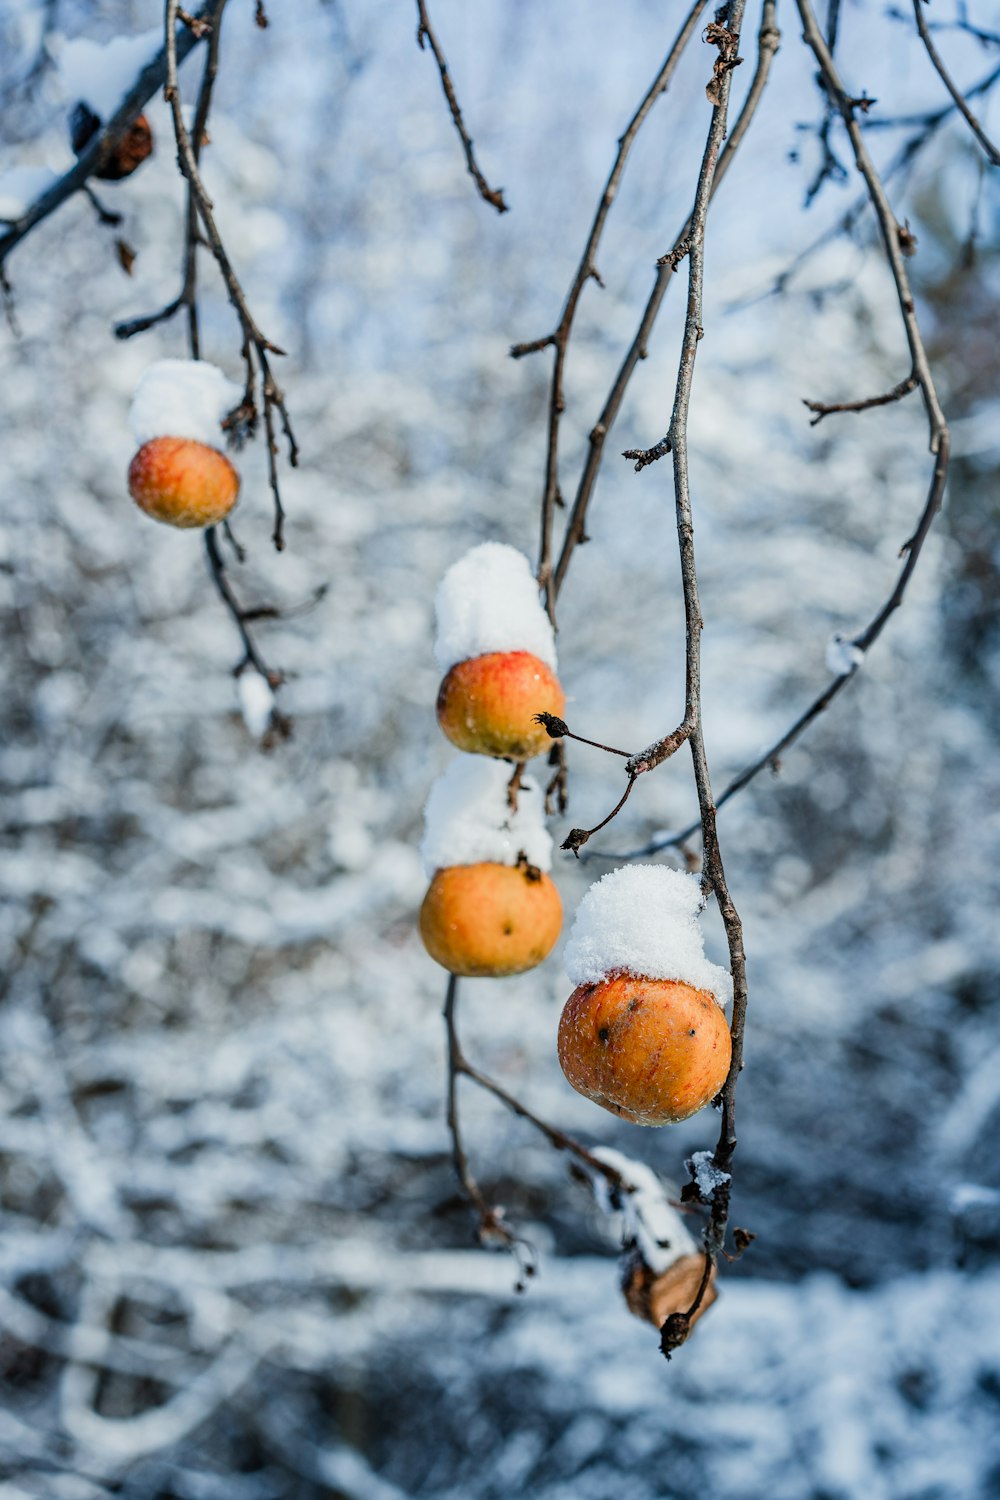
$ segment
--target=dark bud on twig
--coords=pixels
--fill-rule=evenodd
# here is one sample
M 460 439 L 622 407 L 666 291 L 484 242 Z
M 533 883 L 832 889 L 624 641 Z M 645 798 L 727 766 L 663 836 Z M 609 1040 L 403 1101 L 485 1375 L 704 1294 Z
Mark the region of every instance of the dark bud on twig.
M 736 1253 L 735 1258 L 741 1256 L 757 1236 L 753 1233 L 744 1228 L 736 1227 L 733 1231 L 733 1240 Z
M 903 254 L 908 257 L 915 255 L 918 245 L 917 236 L 911 231 L 908 220 L 903 226 L 897 225 L 897 237 L 900 248 Z
M 568 727 L 564 720 L 548 713 L 542 712 L 533 716 L 533 722 L 540 724 L 544 727 L 551 738 L 558 739 L 569 734 Z
M 571 851 L 579 858 L 578 850 L 590 839 L 590 831 L 574 827 L 560 846 L 562 850 Z

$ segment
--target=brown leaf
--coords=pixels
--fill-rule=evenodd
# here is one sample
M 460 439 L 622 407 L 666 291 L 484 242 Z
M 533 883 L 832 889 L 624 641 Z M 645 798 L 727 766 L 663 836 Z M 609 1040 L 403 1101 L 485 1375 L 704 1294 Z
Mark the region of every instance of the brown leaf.
M 131 276 L 137 253 L 126 241 L 117 237 L 114 243 L 118 261 L 125 274 Z

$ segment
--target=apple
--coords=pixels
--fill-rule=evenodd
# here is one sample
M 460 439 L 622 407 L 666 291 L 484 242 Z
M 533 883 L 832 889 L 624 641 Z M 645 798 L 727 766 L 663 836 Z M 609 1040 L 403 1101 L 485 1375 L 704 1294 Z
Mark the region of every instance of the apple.
M 558 1050 L 562 1070 L 573 1088 L 614 1114 L 640 1125 L 655 1126 L 687 1119 L 712 1100 L 725 1082 L 731 1061 L 731 1037 L 724 1013 L 712 994 L 677 980 L 649 979 L 618 971 L 595 983 L 580 985 L 566 1002 L 559 1025 Z
M 556 886 L 548 875 L 525 862 L 515 866 L 490 862 L 445 867 L 435 872 L 420 911 L 419 923 L 422 940 L 431 957 L 455 975 L 474 977 L 503 977 L 530 970 L 545 959 L 558 939 L 562 924 L 562 903 Z
M 225 455 L 218 450 L 194 439 L 162 435 L 144 443 L 132 459 L 128 473 L 128 491 L 139 507 L 154 519 L 181 528 L 206 527 L 220 523 L 232 510 L 239 495 L 240 481 L 236 469 Z
M 544 726 L 533 722 L 536 715 L 544 712 L 560 717 L 565 707 L 565 695 L 556 675 L 546 663 L 528 651 L 490 652 L 458 662 L 448 672 L 440 686 L 437 701 L 437 718 L 443 732 L 459 749 L 471 753 L 525 761 L 549 747 L 552 741 Z

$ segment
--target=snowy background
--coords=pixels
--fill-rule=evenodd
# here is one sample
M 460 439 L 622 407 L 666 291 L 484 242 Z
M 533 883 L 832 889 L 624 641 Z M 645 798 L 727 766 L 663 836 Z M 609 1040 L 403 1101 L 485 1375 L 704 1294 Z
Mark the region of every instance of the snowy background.
M 295 606 L 326 584 L 319 607 L 259 628 L 267 658 L 287 669 L 294 738 L 263 754 L 243 723 L 231 674 L 239 646 L 206 576 L 199 538 L 152 525 L 127 500 L 128 400 L 146 364 L 185 352 L 179 323 L 120 344 L 112 324 L 162 306 L 178 287 L 184 207 L 162 102 L 149 107 L 159 150 L 126 184 L 100 186 L 138 257 L 129 279 L 87 201 L 74 199 L 10 258 L 20 336 L 4 335 L 0 589 L 4 618 L 0 1185 L 5 1213 L 0 1251 L 0 1499 L 379 1500 L 662 1500 L 706 1494 L 820 1500 L 977 1500 L 1000 1493 L 1000 1031 L 995 1020 L 1000 866 L 997 201 L 968 137 L 950 125 L 920 155 L 894 201 L 920 239 L 912 270 L 957 449 L 949 500 L 905 604 L 857 678 L 805 740 L 719 816 L 729 879 L 746 927 L 751 998 L 733 1220 L 759 1236 L 690 1342 L 668 1365 L 618 1295 L 614 1240 L 587 1189 L 528 1127 L 467 1087 L 462 1096 L 473 1168 L 540 1255 L 540 1276 L 517 1298 L 510 1257 L 477 1248 L 451 1175 L 443 1116 L 442 976 L 416 939 L 422 801 L 450 754 L 433 721 L 432 593 L 446 565 L 484 538 L 535 549 L 549 356 L 513 363 L 506 350 L 555 322 L 619 134 L 677 29 L 679 6 L 439 0 L 432 9 L 486 174 L 512 206 L 502 219 L 474 196 L 411 5 L 271 1 L 266 32 L 242 0 L 229 6 L 205 178 L 260 326 L 290 354 L 280 367 L 304 456 L 285 484 L 288 551 L 272 553 L 264 454 L 247 449 L 235 529 L 251 555 L 234 580 L 246 600 Z M 867 227 L 808 258 L 781 297 L 766 297 L 775 277 L 855 200 L 855 170 L 803 212 L 821 109 L 791 6 L 780 6 L 784 42 L 761 113 L 710 213 L 707 302 L 691 425 L 694 501 L 705 614 L 705 720 L 716 786 L 771 742 L 825 681 L 826 642 L 867 622 L 885 595 L 926 491 L 926 427 L 917 401 L 811 428 L 801 398 L 842 399 L 890 387 L 908 368 L 890 280 Z M 559 653 L 571 724 L 610 744 L 645 745 L 681 717 L 683 624 L 667 466 L 635 473 L 614 455 L 665 431 L 683 297 L 679 279 L 630 392 L 561 601 Z M 707 50 L 697 44 L 640 137 L 599 258 L 606 289 L 586 289 L 569 362 L 564 489 L 692 193 L 706 121 Z M 526 977 L 464 985 L 462 1025 L 471 1056 L 550 1120 L 680 1177 L 686 1155 L 715 1141 L 710 1113 L 662 1133 L 624 1126 L 570 1091 L 555 1063 L 555 1028 L 567 985 L 558 955 Z M 43 26 L 101 39 L 158 25 L 154 0 L 10 0 L 0 15 L 6 163 L 21 169 L 69 164 L 58 72 L 34 67 Z M 946 101 L 909 29 L 871 0 L 843 5 L 841 56 L 848 85 L 907 115 Z M 689 760 L 682 754 L 643 781 L 598 848 L 625 850 L 694 816 Z M 566 826 L 598 821 L 619 793 L 619 764 L 577 745 Z M 236 325 L 206 260 L 203 354 L 240 378 Z M 963 82 L 985 76 L 1000 50 L 948 32 L 939 39 Z M 568 913 L 605 862 L 558 858 L 555 871 Z M 748 83 L 759 7 L 750 4 L 734 98 Z M 899 134 L 871 131 L 880 161 L 891 159 Z M 707 914 L 709 955 L 724 951 L 718 917 Z M 995 138 L 1000 109 L 978 101 Z

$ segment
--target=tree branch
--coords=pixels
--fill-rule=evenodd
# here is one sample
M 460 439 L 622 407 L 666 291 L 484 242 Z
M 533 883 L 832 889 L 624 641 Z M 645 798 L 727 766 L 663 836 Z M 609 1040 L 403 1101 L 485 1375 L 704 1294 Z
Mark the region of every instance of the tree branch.
M 541 587 L 545 590 L 548 612 L 554 624 L 556 591 L 552 575 L 552 537 L 555 509 L 559 502 L 558 449 L 560 423 L 565 406 L 564 375 L 568 345 L 579 300 L 588 280 L 597 278 L 596 255 L 607 219 L 621 183 L 628 157 L 636 137 L 657 99 L 666 92 L 681 56 L 694 32 L 708 0 L 695 0 L 686 17 L 654 80 L 644 95 L 618 143 L 618 150 L 596 210 L 583 252 L 565 301 L 559 323 L 553 333 L 530 344 L 514 346 L 511 352 L 515 357 L 550 345 L 555 348 L 549 398 L 547 447 L 541 513 L 541 528 L 538 575 Z
M 946 69 L 932 38 L 922 11 L 924 0 L 913 0 L 914 16 L 918 32 L 931 62 L 968 126 L 992 165 L 1000 165 L 1000 152 L 986 134 L 963 94 L 954 83 Z
M 287 443 L 289 464 L 297 466 L 298 448 L 282 392 L 274 380 L 269 357 L 284 352 L 263 335 L 252 315 L 214 219 L 213 206 L 204 187 L 191 137 L 184 123 L 177 77 L 177 48 L 176 25 L 179 0 L 166 0 L 166 61 L 165 96 L 171 109 L 180 170 L 188 183 L 207 242 L 219 268 L 242 331 L 246 381 L 243 402 L 230 415 L 225 425 L 237 434 L 253 432 L 257 419 L 255 392 L 258 370 L 260 375 L 269 478 L 274 504 L 274 548 L 282 551 L 284 516 L 276 464 L 275 414 L 277 410 Z M 216 34 L 226 0 L 216 0 Z
M 655 281 L 637 330 L 589 438 L 589 451 L 578 485 L 554 575 L 553 588 L 556 598 L 563 585 L 575 548 L 585 541 L 587 514 L 600 470 L 607 438 L 618 416 L 625 394 L 638 363 L 646 357 L 648 341 L 673 273 L 684 258 L 690 225 L 690 218 L 678 233 L 671 250 L 659 260 Z M 780 33 L 777 27 L 775 0 L 765 0 L 758 37 L 758 53 L 756 69 L 745 100 L 720 156 L 711 187 L 712 196 L 721 183 L 753 119 L 767 83 L 774 57 L 780 45 Z
M 900 229 L 880 178 L 870 158 L 855 113 L 855 103 L 842 84 L 808 0 L 797 0 L 806 43 L 815 54 L 825 89 L 846 123 L 858 168 L 864 177 L 894 280 L 902 318 L 913 361 L 912 380 L 921 389 L 928 423 L 929 443 L 934 459 L 926 499 L 914 530 L 901 549 L 904 560 L 891 593 L 865 628 L 849 642 L 861 652 L 869 651 L 902 601 L 946 489 L 950 452 L 950 433 L 940 404 L 915 311 L 915 306 L 900 240 Z M 772 746 L 733 779 L 718 800 L 718 808 L 750 783 L 766 766 L 774 766 L 780 756 L 826 708 L 855 675 L 857 668 L 838 674 Z M 640 857 L 670 847 L 681 847 L 698 829 L 697 823 L 688 828 L 617 858 Z
M 427 39 L 438 66 L 442 86 L 456 130 L 462 144 L 468 171 L 475 181 L 480 196 L 501 214 L 509 210 L 503 196 L 503 189 L 492 189 L 478 166 L 473 149 L 473 142 L 465 126 L 462 114 L 450 75 L 446 59 L 431 25 L 426 6 L 425 0 L 417 0 L 418 22 L 416 40 L 422 51 Z

